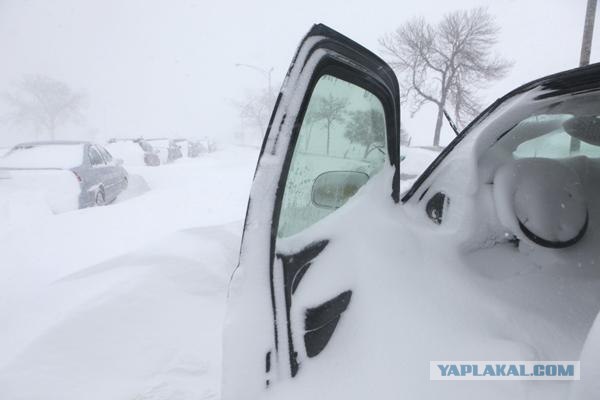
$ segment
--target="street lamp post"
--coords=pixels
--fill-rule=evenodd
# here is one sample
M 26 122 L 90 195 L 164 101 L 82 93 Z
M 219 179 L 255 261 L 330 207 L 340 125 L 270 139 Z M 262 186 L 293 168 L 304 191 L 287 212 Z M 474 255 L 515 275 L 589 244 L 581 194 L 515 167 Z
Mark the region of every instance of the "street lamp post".
M 244 67 L 252 69 L 262 74 L 267 79 L 268 83 L 268 92 L 270 96 L 272 92 L 272 73 L 274 69 L 274 67 L 272 67 L 268 70 L 254 65 L 241 63 L 236 63 L 235 66 L 238 67 Z
M 584 66 L 588 65 L 590 61 L 591 49 L 597 2 L 597 0 L 587 0 L 586 14 L 584 24 L 584 29 L 581 47 L 580 60 L 580 66 Z M 575 138 L 571 138 L 570 145 L 570 153 L 575 153 L 579 151 L 581 146 L 581 141 Z
M 584 66 L 589 64 L 590 60 L 591 48 L 594 26 L 595 15 L 596 13 L 597 0 L 588 0 L 586 10 L 586 15 L 585 19 L 580 58 L 580 66 Z

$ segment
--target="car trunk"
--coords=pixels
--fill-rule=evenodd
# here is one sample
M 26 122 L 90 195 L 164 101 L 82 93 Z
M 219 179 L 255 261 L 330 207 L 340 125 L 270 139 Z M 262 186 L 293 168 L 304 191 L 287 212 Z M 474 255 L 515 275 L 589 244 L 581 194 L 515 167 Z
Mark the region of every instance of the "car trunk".
M 37 210 L 48 210 L 52 213 L 59 213 L 79 208 L 79 202 L 80 186 L 78 178 L 71 170 L 55 169 L 16 169 L 0 168 L 0 206 L 4 211 L 11 210 L 25 209 L 24 205 L 32 206 Z

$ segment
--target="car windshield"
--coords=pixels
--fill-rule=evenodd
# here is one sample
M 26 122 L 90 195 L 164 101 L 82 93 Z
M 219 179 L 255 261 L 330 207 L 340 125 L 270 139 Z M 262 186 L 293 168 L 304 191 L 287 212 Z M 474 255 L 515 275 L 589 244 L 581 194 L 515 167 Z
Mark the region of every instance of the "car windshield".
M 560 88 L 558 81 L 549 81 L 519 92 L 492 106 L 479 117 L 432 162 L 405 194 L 403 201 L 407 201 L 429 177 L 437 173 L 442 162 L 449 156 L 456 153 L 455 148 L 474 144 L 476 153 L 482 155 L 486 150 L 495 151 L 502 156 L 506 151 L 515 159 L 527 157 L 540 157 L 557 158 L 581 155 L 592 157 L 600 157 L 599 141 L 600 131 L 596 127 L 600 122 L 600 94 L 597 89 L 588 87 L 580 88 L 574 83 L 570 92 Z M 583 128 L 592 126 L 592 129 Z
M 516 159 L 529 158 L 548 158 L 557 159 L 581 156 L 592 158 L 600 158 L 600 94 L 596 92 L 540 99 L 530 103 L 528 107 L 521 107 L 521 113 L 508 113 L 506 120 L 501 123 L 511 127 L 503 131 L 501 130 L 490 131 L 491 137 L 482 142 L 487 142 L 497 136 L 496 142 L 490 147 L 490 151 L 497 153 L 496 158 L 508 157 Z
M 81 165 L 83 161 L 83 144 L 49 144 L 47 145 L 19 145 L 14 148 L 0 160 L 0 168 L 32 169 L 43 168 L 71 169 Z

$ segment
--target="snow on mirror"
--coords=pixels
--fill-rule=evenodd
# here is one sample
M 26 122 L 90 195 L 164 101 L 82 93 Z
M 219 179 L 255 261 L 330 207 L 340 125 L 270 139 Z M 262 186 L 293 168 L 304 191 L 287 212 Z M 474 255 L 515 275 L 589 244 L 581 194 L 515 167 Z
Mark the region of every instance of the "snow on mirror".
M 324 75 L 317 82 L 311 96 L 296 142 L 285 187 L 278 229 L 278 237 L 287 237 L 304 230 L 340 207 L 371 177 L 381 169 L 386 158 L 386 139 L 384 111 L 380 100 L 370 92 L 356 85 L 329 75 Z

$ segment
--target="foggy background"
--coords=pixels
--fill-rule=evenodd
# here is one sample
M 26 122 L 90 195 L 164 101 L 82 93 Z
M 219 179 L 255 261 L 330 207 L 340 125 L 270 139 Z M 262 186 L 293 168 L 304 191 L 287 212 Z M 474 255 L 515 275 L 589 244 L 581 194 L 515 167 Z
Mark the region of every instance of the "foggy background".
M 486 5 L 501 28 L 496 52 L 515 63 L 507 77 L 490 85 L 481 95 L 486 105 L 516 86 L 543 75 L 578 66 L 586 0 L 505 0 L 405 1 L 307 0 L 299 2 L 266 1 L 138 0 L 104 0 L 100 1 L 60 0 L 0 0 L 0 92 L 10 92 L 14 84 L 26 74 L 41 74 L 63 81 L 73 89 L 85 92 L 87 100 L 83 121 L 65 126 L 58 133 L 56 138 L 104 140 L 113 137 L 210 137 L 222 142 L 234 141 L 240 129 L 240 120 L 234 103 L 249 91 L 267 87 L 266 75 L 250 68 L 236 67 L 236 63 L 250 64 L 266 70 L 273 68 L 272 81 L 277 87 L 281 82 L 298 43 L 313 23 L 322 22 L 380 54 L 379 38 L 413 16 L 423 16 L 433 24 L 446 12 Z M 435 123 L 435 108 L 430 104 L 413 118 L 403 109 L 403 126 L 413 137 L 413 144 L 430 144 Z M 0 147 L 33 139 L 32 132 L 17 128 L 0 119 Z M 591 61 L 596 62 L 599 30 L 594 35 Z M 447 143 L 453 135 L 445 125 L 441 144 Z M 6 103 L 0 100 L 0 117 L 8 112 Z

